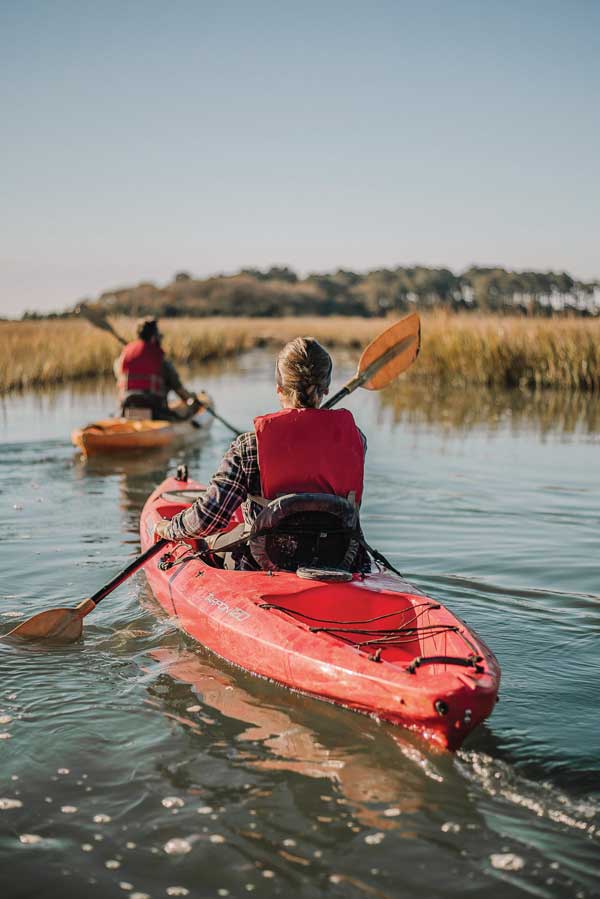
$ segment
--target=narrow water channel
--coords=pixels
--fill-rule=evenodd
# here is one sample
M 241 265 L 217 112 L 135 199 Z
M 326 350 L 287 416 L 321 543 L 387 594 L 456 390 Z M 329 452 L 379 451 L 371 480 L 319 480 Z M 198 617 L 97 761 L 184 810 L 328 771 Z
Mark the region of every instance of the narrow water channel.
M 531 396 L 446 391 L 403 385 L 383 395 L 361 392 L 347 402 L 369 439 L 363 523 L 367 536 L 415 583 L 467 621 L 495 651 L 503 670 L 501 700 L 493 715 L 454 756 L 434 753 L 415 736 L 256 679 L 211 656 L 164 618 L 140 575 L 124 586 L 87 619 L 84 642 L 65 649 L 18 649 L 0 644 L 0 884 L 2 897 L 220 896 L 377 897 L 586 897 L 600 896 L 600 539 L 600 398 L 554 394 Z M 95 590 L 138 552 L 139 512 L 151 488 L 182 460 L 199 479 L 210 477 L 229 441 L 228 432 L 217 423 L 202 444 L 188 450 L 127 460 L 82 461 L 69 442 L 69 430 L 112 411 L 112 385 L 95 384 L 11 397 L 0 405 L 0 630 L 46 607 L 73 604 Z M 192 385 L 210 390 L 223 414 L 241 427 L 249 426 L 253 415 L 275 408 L 270 354 L 259 352 L 193 374 Z M 349 358 L 339 361 L 336 384 L 352 371 Z

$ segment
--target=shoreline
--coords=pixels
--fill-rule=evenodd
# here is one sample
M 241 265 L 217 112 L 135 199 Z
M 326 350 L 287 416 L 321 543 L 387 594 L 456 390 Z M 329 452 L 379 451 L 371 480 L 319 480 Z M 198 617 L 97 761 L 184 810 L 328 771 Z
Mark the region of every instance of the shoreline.
M 600 391 L 600 321 L 587 319 L 540 319 L 432 312 L 421 314 L 423 338 L 420 356 L 403 378 L 424 380 L 443 385 Z M 278 347 L 299 334 L 312 334 L 329 347 L 356 350 L 357 362 L 363 348 L 386 327 L 387 319 L 350 317 L 220 318 L 163 319 L 160 323 L 165 350 L 176 364 L 189 366 L 239 355 L 254 348 Z M 0 322 L 0 396 L 34 388 L 111 376 L 113 361 L 121 350 L 116 340 L 83 320 L 59 320 Z M 124 338 L 133 337 L 135 320 L 122 318 L 111 321 Z

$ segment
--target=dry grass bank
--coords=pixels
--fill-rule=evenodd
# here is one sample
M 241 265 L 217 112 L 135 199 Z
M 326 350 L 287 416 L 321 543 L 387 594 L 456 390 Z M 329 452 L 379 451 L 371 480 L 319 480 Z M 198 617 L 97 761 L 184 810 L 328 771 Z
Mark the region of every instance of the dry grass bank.
M 545 387 L 587 390 L 600 390 L 600 320 L 556 319 L 548 320 L 434 313 L 423 316 L 423 345 L 421 354 L 409 376 L 458 385 Z M 0 392 L 110 374 L 119 346 L 111 336 L 80 320 L 51 320 L 38 322 L 0 322 Z M 298 334 L 313 334 L 329 346 L 348 347 L 358 350 L 385 327 L 384 320 L 344 317 L 324 318 L 242 318 L 174 319 L 161 321 L 165 348 L 175 362 L 192 364 L 236 354 L 257 346 L 280 345 Z M 112 323 L 126 339 L 133 336 L 133 321 L 119 318 Z
M 121 348 L 113 337 L 84 321 L 67 319 L 25 322 L 0 322 L 0 392 L 82 379 L 111 373 L 113 362 Z M 330 345 L 361 346 L 381 329 L 381 321 L 370 319 L 324 318 L 280 319 L 238 318 L 219 318 L 162 320 L 160 325 L 164 338 L 163 344 L 170 357 L 177 363 L 190 364 L 234 355 L 255 347 L 269 344 L 280 345 L 300 333 L 312 333 Z M 127 340 L 134 337 L 134 321 L 127 319 L 110 320 L 117 331 Z
M 426 376 L 432 380 L 461 386 L 480 385 L 495 387 L 542 387 L 584 390 L 600 390 L 600 319 L 566 318 L 542 319 L 514 317 L 451 315 L 436 313 L 423 319 L 423 351 L 415 367 L 420 376 Z

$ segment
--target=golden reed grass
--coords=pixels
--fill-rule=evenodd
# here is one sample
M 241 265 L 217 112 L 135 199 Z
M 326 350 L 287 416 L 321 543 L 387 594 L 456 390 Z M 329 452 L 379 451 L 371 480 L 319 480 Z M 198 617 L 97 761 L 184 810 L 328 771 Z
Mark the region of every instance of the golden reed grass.
M 587 319 L 534 319 L 429 313 L 422 316 L 423 342 L 420 357 L 410 371 L 411 377 L 459 386 L 544 387 L 584 390 L 600 390 L 600 321 Z M 119 347 L 115 339 L 84 321 L 68 319 L 0 323 L 0 392 L 59 383 L 110 374 Z M 175 362 L 190 365 L 211 359 L 224 358 L 260 346 L 279 346 L 298 334 L 311 334 L 330 347 L 348 347 L 358 351 L 385 327 L 385 320 L 348 317 L 308 318 L 218 318 L 161 320 L 165 350 Z M 129 319 L 116 319 L 111 323 L 127 340 L 133 336 L 134 322 Z

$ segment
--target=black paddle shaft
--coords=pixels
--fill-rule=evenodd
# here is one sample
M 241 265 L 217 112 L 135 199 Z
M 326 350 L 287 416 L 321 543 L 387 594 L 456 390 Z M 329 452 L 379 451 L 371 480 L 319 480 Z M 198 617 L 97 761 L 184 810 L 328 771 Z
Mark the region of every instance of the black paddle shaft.
M 103 599 L 140 568 L 150 559 L 163 549 L 170 541 L 164 539 L 160 539 L 132 562 L 109 582 L 101 588 L 93 595 L 89 598 L 97 605 Z

